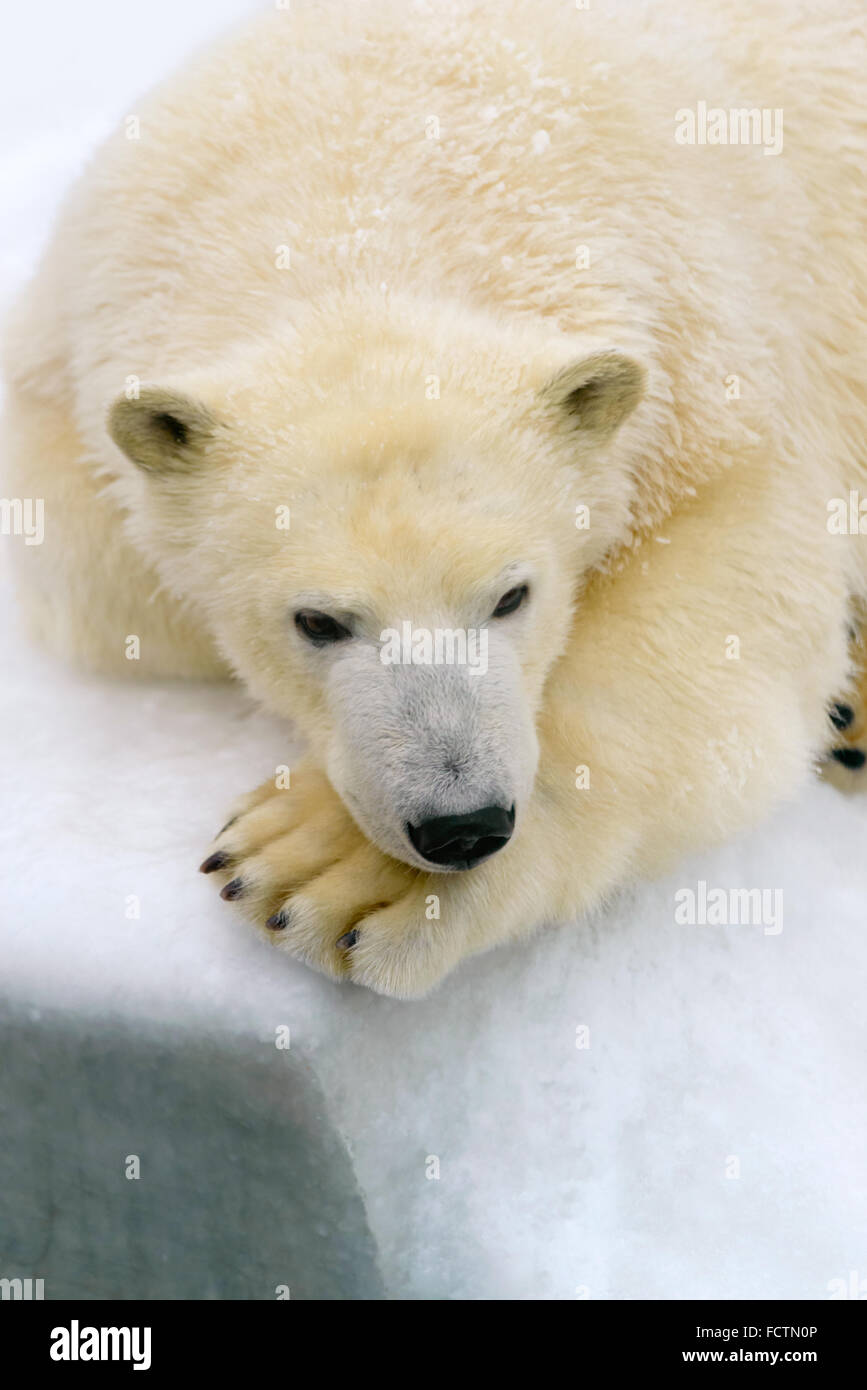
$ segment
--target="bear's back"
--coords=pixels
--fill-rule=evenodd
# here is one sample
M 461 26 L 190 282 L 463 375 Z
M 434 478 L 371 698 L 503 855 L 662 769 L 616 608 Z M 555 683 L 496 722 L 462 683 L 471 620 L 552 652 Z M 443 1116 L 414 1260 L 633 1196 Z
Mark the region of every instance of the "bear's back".
M 783 354 L 798 316 L 833 315 L 835 306 L 815 290 L 823 265 L 799 299 L 791 271 L 815 246 L 815 221 L 796 157 L 766 158 L 761 149 L 690 149 L 674 141 L 675 111 L 707 99 L 754 104 L 759 87 L 773 101 L 787 69 L 784 11 L 772 0 L 721 15 L 705 0 L 684 16 L 630 3 L 602 13 L 548 0 L 508 0 L 494 7 L 466 0 L 415 9 L 384 0 L 368 7 L 337 3 L 274 11 L 181 70 L 139 107 L 132 140 L 127 124 L 108 141 L 69 200 L 30 304 L 28 329 L 10 355 L 14 372 L 37 368 L 50 343 L 85 430 L 102 430 L 102 411 L 130 373 L 149 380 L 202 367 L 238 343 L 261 340 L 293 323 L 299 305 L 331 293 L 409 291 L 550 322 L 552 329 L 585 331 L 640 348 L 636 335 L 656 344 L 670 380 L 683 370 L 684 349 L 718 380 L 723 367 L 766 360 L 771 323 Z M 806 32 L 795 51 L 803 65 L 810 57 Z

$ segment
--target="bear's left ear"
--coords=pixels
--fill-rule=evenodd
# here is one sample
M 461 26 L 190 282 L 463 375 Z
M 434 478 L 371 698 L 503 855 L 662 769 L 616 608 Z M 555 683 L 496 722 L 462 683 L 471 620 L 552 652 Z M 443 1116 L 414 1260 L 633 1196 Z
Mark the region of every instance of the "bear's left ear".
M 542 398 L 562 414 L 576 430 L 587 434 L 596 442 L 601 442 L 615 433 L 636 407 L 644 395 L 647 374 L 639 363 L 618 351 L 612 349 L 597 352 L 560 370 L 542 389 Z
M 185 471 L 195 466 L 204 454 L 206 444 L 218 426 L 218 420 L 203 403 L 178 391 L 159 387 L 143 387 L 135 400 L 122 395 L 111 405 L 107 419 L 108 431 L 115 443 L 137 466 L 149 472 Z

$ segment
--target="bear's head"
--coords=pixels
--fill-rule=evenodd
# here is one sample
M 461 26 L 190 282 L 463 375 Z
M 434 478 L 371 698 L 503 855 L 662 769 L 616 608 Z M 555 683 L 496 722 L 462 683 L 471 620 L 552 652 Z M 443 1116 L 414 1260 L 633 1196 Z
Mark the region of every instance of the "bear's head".
M 136 468 L 118 470 L 130 528 L 169 586 L 203 622 L 238 675 L 270 709 L 297 722 L 360 828 L 385 852 L 425 869 L 466 869 L 501 848 L 519 828 L 537 769 L 536 719 L 546 678 L 563 650 L 583 579 L 629 531 L 637 432 L 620 429 L 644 394 L 644 371 L 629 354 L 608 344 L 501 325 L 463 312 L 391 303 L 388 312 L 311 316 L 301 328 L 194 373 L 185 373 L 118 399 L 108 413 L 111 437 Z

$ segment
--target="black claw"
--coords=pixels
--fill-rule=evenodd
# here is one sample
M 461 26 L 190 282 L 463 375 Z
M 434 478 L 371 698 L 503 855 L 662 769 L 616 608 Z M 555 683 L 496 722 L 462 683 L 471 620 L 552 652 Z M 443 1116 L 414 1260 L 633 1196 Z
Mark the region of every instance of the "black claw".
M 338 939 L 337 944 L 339 949 L 348 950 L 355 946 L 359 938 L 360 934 L 358 930 L 353 928 Z
M 217 851 L 209 856 L 200 866 L 200 873 L 208 874 L 226 867 L 230 861 L 230 856 L 224 851 Z
M 239 877 L 232 880 L 222 888 L 220 896 L 225 900 L 232 901 L 242 896 L 245 890 L 245 886 L 242 879 Z
M 844 766 L 852 770 L 857 770 L 863 767 L 867 759 L 867 755 L 859 749 L 853 748 L 840 748 L 832 750 L 832 757 Z
M 836 703 L 831 708 L 829 716 L 832 724 L 839 730 L 843 730 L 849 727 L 855 718 L 853 709 L 849 706 L 844 704 Z
M 271 930 L 278 931 L 283 930 L 287 927 L 289 920 L 289 912 L 285 909 L 280 909 L 267 920 L 266 927 Z

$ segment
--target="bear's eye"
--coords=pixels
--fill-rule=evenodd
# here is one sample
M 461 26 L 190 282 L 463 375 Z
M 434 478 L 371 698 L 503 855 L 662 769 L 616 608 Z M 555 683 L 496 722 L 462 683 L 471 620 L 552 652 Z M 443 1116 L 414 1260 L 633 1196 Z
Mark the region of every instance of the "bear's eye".
M 497 618 L 509 615 L 518 609 L 528 596 L 528 585 L 524 584 L 511 589 L 502 596 L 494 610 L 492 616 Z
M 320 646 L 345 640 L 352 635 L 349 629 L 335 619 L 324 613 L 304 609 L 295 613 L 294 621 L 299 632 L 312 643 Z

